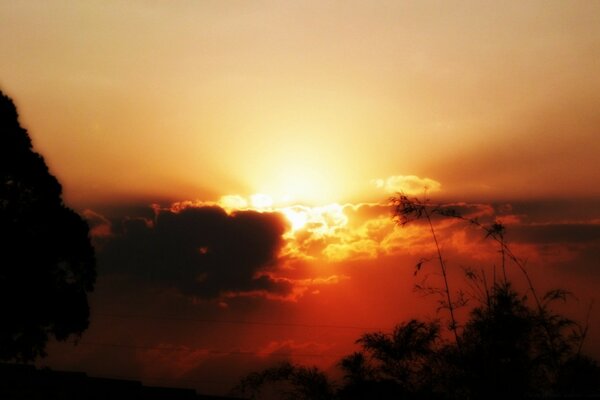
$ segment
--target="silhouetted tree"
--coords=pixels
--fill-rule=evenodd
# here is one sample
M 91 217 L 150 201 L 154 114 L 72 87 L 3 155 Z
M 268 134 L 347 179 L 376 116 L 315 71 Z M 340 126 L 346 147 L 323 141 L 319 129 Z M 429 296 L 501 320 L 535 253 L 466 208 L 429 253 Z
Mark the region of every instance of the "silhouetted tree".
M 512 290 L 509 284 L 504 283 L 494 288 L 490 305 L 483 305 L 472 310 L 462 335 L 463 351 L 459 366 L 464 374 L 464 379 L 472 398 L 521 398 L 547 387 L 541 374 L 545 365 L 540 345 L 544 336 L 540 331 L 541 327 L 534 311 L 527 307 L 525 300 Z
M 372 366 L 370 361 L 363 352 L 356 352 L 345 357 L 340 361 L 339 365 L 344 373 L 344 384 L 340 391 L 340 397 L 351 399 L 365 399 L 381 397 L 380 393 L 376 394 L 377 390 L 381 391 L 385 390 L 379 384 L 376 368 Z
M 375 332 L 363 334 L 357 341 L 361 346 L 363 350 L 342 359 L 340 365 L 346 374 L 345 379 L 346 386 L 340 392 L 340 398 L 359 399 L 378 398 L 382 399 L 415 396 L 429 397 L 432 393 L 432 381 L 434 373 L 435 358 L 440 345 L 440 326 L 438 322 L 424 322 L 415 319 L 397 325 L 391 333 Z
M 0 91 L 0 360 L 31 361 L 40 356 L 44 356 L 46 344 L 50 337 L 65 341 L 70 335 L 80 335 L 89 325 L 89 310 L 87 295 L 93 288 L 96 276 L 94 251 L 90 242 L 88 225 L 78 214 L 64 205 L 61 196 L 62 188 L 56 178 L 50 174 L 42 156 L 32 150 L 32 144 L 27 131 L 19 125 L 17 109 L 11 99 Z
M 399 398 L 418 399 L 425 398 L 464 399 L 521 398 L 569 395 L 598 395 L 600 391 L 600 369 L 595 361 L 578 353 L 577 347 L 581 339 L 571 334 L 574 323 L 561 315 L 552 313 L 546 303 L 546 314 L 538 315 L 537 307 L 528 305 L 526 297 L 519 295 L 508 282 L 501 282 L 489 292 L 489 297 L 471 310 L 460 337 L 461 348 L 454 342 L 441 339 L 439 323 L 413 320 L 397 325 L 391 333 L 376 332 L 364 334 L 357 342 L 363 350 L 343 358 L 340 365 L 344 373 L 344 385 L 336 392 L 339 399 L 395 399 Z M 549 348 L 547 342 L 547 330 L 550 325 L 556 346 Z M 552 352 L 557 348 L 562 349 L 558 364 Z
M 237 394 L 248 396 L 252 399 L 257 399 L 266 394 L 266 398 L 273 398 L 291 400 L 327 400 L 333 398 L 335 392 L 331 383 L 323 372 L 315 367 L 307 367 L 294 365 L 288 362 L 284 362 L 278 365 L 259 372 L 254 372 L 245 377 L 233 391 Z

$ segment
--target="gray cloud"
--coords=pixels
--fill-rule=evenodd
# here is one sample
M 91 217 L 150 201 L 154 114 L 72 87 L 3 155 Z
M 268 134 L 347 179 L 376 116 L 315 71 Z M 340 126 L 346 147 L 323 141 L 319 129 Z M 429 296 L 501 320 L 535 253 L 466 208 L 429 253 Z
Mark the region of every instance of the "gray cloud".
M 123 219 L 120 224 L 114 224 L 119 230 L 110 241 L 104 245 L 99 254 L 100 272 L 124 274 L 144 282 L 177 289 L 184 294 L 207 298 L 215 298 L 224 293 L 258 291 L 280 294 L 290 293 L 291 285 L 286 282 L 278 281 L 263 273 L 264 269 L 277 265 L 279 250 L 283 244 L 282 236 L 286 229 L 286 225 L 281 215 L 274 213 L 260 213 L 252 211 L 242 211 L 230 214 L 218 207 L 189 207 L 178 212 L 159 210 L 153 221 L 141 218 Z
M 540 244 L 567 243 L 577 243 L 581 244 L 600 239 L 600 225 L 596 224 L 572 223 L 574 224 L 555 224 L 533 225 L 519 225 L 512 227 L 509 233 L 509 238 L 517 242 L 522 242 Z

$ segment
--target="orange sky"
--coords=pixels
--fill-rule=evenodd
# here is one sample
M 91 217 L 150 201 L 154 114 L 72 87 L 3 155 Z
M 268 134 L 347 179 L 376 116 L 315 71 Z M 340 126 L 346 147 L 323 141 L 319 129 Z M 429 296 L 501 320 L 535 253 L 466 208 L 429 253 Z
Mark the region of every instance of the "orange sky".
M 440 180 L 448 194 L 497 197 L 599 196 L 596 156 L 600 150 L 596 135 L 599 122 L 600 5 L 595 2 L 407 2 L 362 2 L 212 1 L 194 2 L 88 1 L 84 2 L 4 1 L 2 7 L 0 85 L 21 104 L 22 120 L 66 188 L 67 199 L 82 207 L 93 201 L 154 196 L 172 199 L 215 199 L 224 194 L 249 194 L 260 192 L 315 202 L 379 200 L 382 196 L 370 186 L 371 180 L 396 175 L 414 175 Z
M 468 202 L 460 206 L 489 220 L 501 217 L 512 233 L 514 249 L 527 258 L 542 287 L 565 283 L 583 299 L 571 311 L 580 313 L 599 286 L 600 155 L 600 2 L 378 1 L 226 1 L 0 1 L 0 88 L 14 99 L 34 143 L 64 187 L 65 201 L 89 219 L 100 259 L 98 287 L 92 298 L 92 326 L 77 349 L 57 346 L 47 362 L 54 367 L 85 370 L 95 374 L 162 378 L 164 384 L 190 386 L 220 394 L 240 375 L 285 356 L 315 363 L 329 370 L 365 328 L 387 329 L 404 317 L 435 314 L 434 300 L 422 298 L 412 292 L 414 263 L 432 250 L 421 226 L 395 227 L 385 200 L 396 191 L 422 195 L 424 186 L 435 201 Z M 191 276 L 186 268 L 199 254 L 179 257 L 189 247 L 177 247 L 166 238 L 197 245 L 202 257 L 221 244 L 201 227 L 209 223 L 251 241 L 256 228 L 269 238 L 255 245 L 266 252 L 254 254 L 240 243 L 227 244 L 257 259 L 238 276 L 220 276 L 216 269 Z M 461 265 L 492 265 L 497 255 L 474 232 L 440 222 L 445 247 L 457 276 Z M 151 277 L 142 264 L 127 269 L 124 256 L 134 248 L 151 262 L 172 255 L 182 270 L 157 269 Z M 146 253 L 149 237 L 158 253 Z M 600 332 L 600 318 L 590 322 Z

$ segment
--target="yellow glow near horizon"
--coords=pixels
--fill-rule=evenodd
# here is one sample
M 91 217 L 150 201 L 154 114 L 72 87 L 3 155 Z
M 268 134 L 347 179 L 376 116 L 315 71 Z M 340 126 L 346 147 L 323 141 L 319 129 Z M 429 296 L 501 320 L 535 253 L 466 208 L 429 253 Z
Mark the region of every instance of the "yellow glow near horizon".
M 262 193 L 258 193 L 251 196 L 250 197 L 250 202 L 253 208 L 254 208 L 258 210 L 265 210 L 270 209 L 273 205 L 273 200 L 271 196 Z
M 325 174 L 319 174 L 316 168 L 309 167 L 299 164 L 296 165 L 283 167 L 277 183 L 279 187 L 279 194 L 282 199 L 294 200 L 303 198 L 314 199 L 327 192 L 323 176 Z
M 265 158 L 266 164 L 257 170 L 247 171 L 248 175 L 244 177 L 248 185 L 261 193 L 268 193 L 275 204 L 309 203 L 320 204 L 337 201 L 340 189 L 334 194 L 333 186 L 339 187 L 344 180 L 335 174 L 330 165 L 336 160 L 325 156 L 316 159 L 315 152 L 310 149 L 299 147 L 292 151 L 284 147 L 277 152 L 291 155 L 285 158 L 279 156 L 273 157 L 269 162 L 267 154 Z M 301 160 L 289 159 L 295 157 Z M 340 164 L 343 160 L 338 160 Z
M 290 224 L 290 232 L 293 233 L 303 229 L 308 229 L 314 234 L 320 237 L 333 234 L 335 230 L 348 224 L 348 219 L 344 212 L 344 206 L 337 203 L 333 203 L 317 206 L 311 206 L 295 204 L 293 205 L 285 205 L 285 198 L 283 202 L 275 202 L 272 196 L 262 193 L 256 193 L 251 195 L 247 198 L 240 195 L 230 195 L 222 196 L 217 203 L 210 202 L 205 204 L 215 204 L 230 212 L 241 210 L 252 210 L 262 212 L 278 212 L 282 214 Z M 191 203 L 195 205 L 204 204 L 200 203 Z

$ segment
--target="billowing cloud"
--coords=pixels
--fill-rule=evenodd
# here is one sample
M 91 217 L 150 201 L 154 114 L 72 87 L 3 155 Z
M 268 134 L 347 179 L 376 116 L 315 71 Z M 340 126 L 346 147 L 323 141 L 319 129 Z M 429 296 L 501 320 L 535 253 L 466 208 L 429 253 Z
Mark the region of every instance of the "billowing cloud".
M 131 218 L 123 221 L 121 229 L 100 252 L 100 268 L 105 272 L 131 275 L 142 281 L 173 288 L 184 294 L 204 298 L 216 298 L 225 293 L 261 292 L 285 295 L 293 289 L 288 281 L 272 278 L 267 271 L 277 265 L 280 250 L 284 242 L 282 237 L 288 226 L 281 215 L 276 213 L 261 213 L 254 211 L 240 211 L 229 214 L 218 206 L 180 208 L 176 210 L 156 208 L 155 219 Z
M 428 178 L 423 178 L 413 175 L 398 175 L 396 176 L 391 176 L 385 179 L 377 179 L 373 181 L 374 185 L 388 193 L 404 193 L 410 195 L 421 195 L 425 192 L 435 192 L 439 191 L 441 187 L 441 183 L 435 180 Z
M 155 217 L 127 218 L 117 223 L 90 212 L 88 216 L 103 238 L 99 251 L 101 272 L 119 273 L 138 277 L 139 281 L 176 289 L 181 293 L 203 299 L 219 299 L 225 306 L 234 298 L 261 297 L 272 300 L 296 301 L 325 284 L 321 279 L 334 275 L 345 278 L 352 277 L 342 270 L 335 273 L 305 268 L 305 262 L 328 264 L 354 260 L 378 259 L 399 254 L 428 257 L 436 252 L 426 220 L 413 221 L 403 227 L 393 220 L 390 205 L 381 203 L 337 204 L 313 207 L 299 205 L 255 210 L 250 209 L 251 201 L 239 196 L 229 196 L 218 203 L 198 202 L 178 202 L 168 208 L 154 207 Z M 498 220 L 507 226 L 506 240 L 530 260 L 537 260 L 539 254 L 555 254 L 560 246 L 575 242 L 582 243 L 599 239 L 598 226 L 593 221 L 566 223 L 530 221 L 527 207 L 478 203 L 457 203 L 431 204 L 433 208 L 441 206 L 454 209 L 463 219 L 432 216 L 441 247 L 483 262 L 497 254 L 496 245 L 477 224 L 488 226 Z M 561 251 L 571 258 L 582 249 L 570 247 L 568 252 Z M 107 237 L 105 231 L 109 228 L 113 229 Z M 469 220 L 478 222 L 470 225 Z

